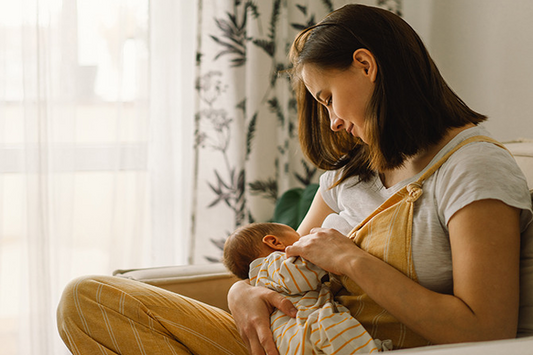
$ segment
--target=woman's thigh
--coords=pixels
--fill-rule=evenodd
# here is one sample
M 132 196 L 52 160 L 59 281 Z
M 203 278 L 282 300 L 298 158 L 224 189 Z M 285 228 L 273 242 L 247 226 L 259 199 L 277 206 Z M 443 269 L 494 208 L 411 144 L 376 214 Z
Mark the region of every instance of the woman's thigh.
M 147 284 L 116 277 L 98 276 L 80 278 L 73 281 L 66 287 L 58 309 L 58 325 L 61 336 L 71 351 L 75 354 L 99 353 L 106 354 L 156 354 L 160 353 L 177 354 L 247 354 L 246 348 L 239 335 L 232 317 L 227 312 L 189 298 Z

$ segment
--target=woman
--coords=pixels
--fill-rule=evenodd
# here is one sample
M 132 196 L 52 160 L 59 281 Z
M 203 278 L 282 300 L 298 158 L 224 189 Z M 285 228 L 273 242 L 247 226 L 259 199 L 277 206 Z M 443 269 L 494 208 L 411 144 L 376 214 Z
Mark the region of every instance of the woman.
M 360 5 L 350 5 L 333 12 L 319 24 L 303 32 L 295 41 L 291 54 L 294 67 L 292 72 L 298 97 L 301 143 L 304 151 L 317 166 L 327 171 L 321 178 L 321 186 L 307 215 L 298 230 L 302 238 L 286 250 L 288 256 L 299 255 L 334 275 L 330 284 L 337 292 L 337 300 L 347 306 L 374 338 L 392 339 L 396 348 L 444 343 L 515 337 L 518 314 L 520 233 L 531 220 L 531 207 L 525 179 L 510 154 L 486 137 L 487 132 L 476 125 L 487 118 L 471 110 L 446 85 L 417 35 L 404 21 L 390 12 Z M 275 307 L 294 317 L 295 310 L 290 302 L 277 293 L 261 287 L 252 287 L 245 281 L 238 282 L 231 288 L 228 298 L 233 317 L 220 310 L 160 289 L 113 277 L 86 277 L 74 281 L 66 288 L 58 310 L 58 326 L 63 339 L 73 353 L 137 354 L 141 353 L 198 354 L 278 354 L 270 330 L 269 315 Z M 387 213 L 368 219 L 379 205 L 386 206 Z M 394 211 L 391 223 L 375 222 Z M 324 224 L 335 228 L 316 228 Z
M 285 250 L 288 256 L 298 255 L 336 275 L 343 287 L 336 296 L 375 338 L 392 337 L 396 348 L 434 344 L 509 338 L 515 337 L 518 315 L 520 233 L 531 220 L 531 207 L 525 179 L 508 152 L 495 144 L 474 138 L 489 134 L 478 126 L 486 117 L 473 111 L 447 86 L 418 36 L 403 20 L 389 12 L 360 5 L 348 5 L 331 14 L 317 25 L 303 31 L 293 43 L 291 57 L 294 67 L 292 72 L 299 103 L 300 137 L 303 150 L 315 165 L 327 171 L 321 178 L 319 190 L 307 215 L 297 231 L 303 238 Z M 376 256 L 368 237 L 350 231 L 318 228 L 332 213 L 338 213 L 354 227 L 392 196 L 416 182 L 424 185 L 421 190 L 416 183 L 410 241 L 403 251 L 411 269 L 394 266 Z M 290 312 L 290 308 L 276 295 L 239 282 L 229 291 L 229 304 L 241 335 L 253 354 L 275 354 L 268 325 L 268 315 L 274 307 Z M 347 292 L 352 287 L 382 310 L 365 324 L 361 304 Z M 380 325 L 384 313 L 390 318 L 386 325 Z M 400 242 L 383 246 L 394 250 Z M 403 239 L 393 231 L 391 236 Z

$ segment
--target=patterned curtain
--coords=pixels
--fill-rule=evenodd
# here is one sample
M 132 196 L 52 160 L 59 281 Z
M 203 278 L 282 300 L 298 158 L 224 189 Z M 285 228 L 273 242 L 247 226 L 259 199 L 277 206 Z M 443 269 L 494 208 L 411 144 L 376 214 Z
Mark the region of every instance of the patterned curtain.
M 227 236 L 238 226 L 256 221 L 269 221 L 272 217 L 275 203 L 279 195 L 292 187 L 303 187 L 318 180 L 319 172 L 302 157 L 297 137 L 297 119 L 296 104 L 287 75 L 282 74 L 288 67 L 288 48 L 299 31 L 317 22 L 330 12 L 344 4 L 364 1 L 268 0 L 255 1 L 235 0 L 201 0 L 199 11 L 199 43 L 197 57 L 197 100 L 195 138 L 194 197 L 191 263 L 216 262 L 220 260 L 222 247 Z M 401 0 L 371 0 L 363 3 L 381 6 L 398 13 L 401 11 Z

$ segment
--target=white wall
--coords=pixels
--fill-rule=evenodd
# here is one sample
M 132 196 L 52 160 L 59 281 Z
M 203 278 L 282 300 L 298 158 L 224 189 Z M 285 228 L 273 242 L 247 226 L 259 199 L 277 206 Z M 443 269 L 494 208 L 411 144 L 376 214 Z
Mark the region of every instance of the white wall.
M 421 36 L 447 82 L 470 107 L 489 116 L 489 120 L 485 125 L 497 139 L 504 141 L 519 138 L 533 138 L 533 0 L 403 0 L 404 18 Z

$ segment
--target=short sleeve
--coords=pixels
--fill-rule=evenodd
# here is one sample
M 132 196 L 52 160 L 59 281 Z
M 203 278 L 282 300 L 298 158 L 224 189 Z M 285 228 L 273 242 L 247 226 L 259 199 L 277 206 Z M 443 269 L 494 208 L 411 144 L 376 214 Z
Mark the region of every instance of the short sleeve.
M 480 142 L 482 143 L 472 143 L 462 148 L 450 157 L 448 161 L 441 167 L 436 175 L 437 181 L 435 190 L 440 221 L 446 229 L 451 217 L 462 208 L 473 202 L 485 199 L 497 199 L 510 206 L 521 209 L 521 226 L 523 231 L 531 219 L 531 205 L 529 192 L 526 179 L 512 156 L 507 150 L 490 143 Z

